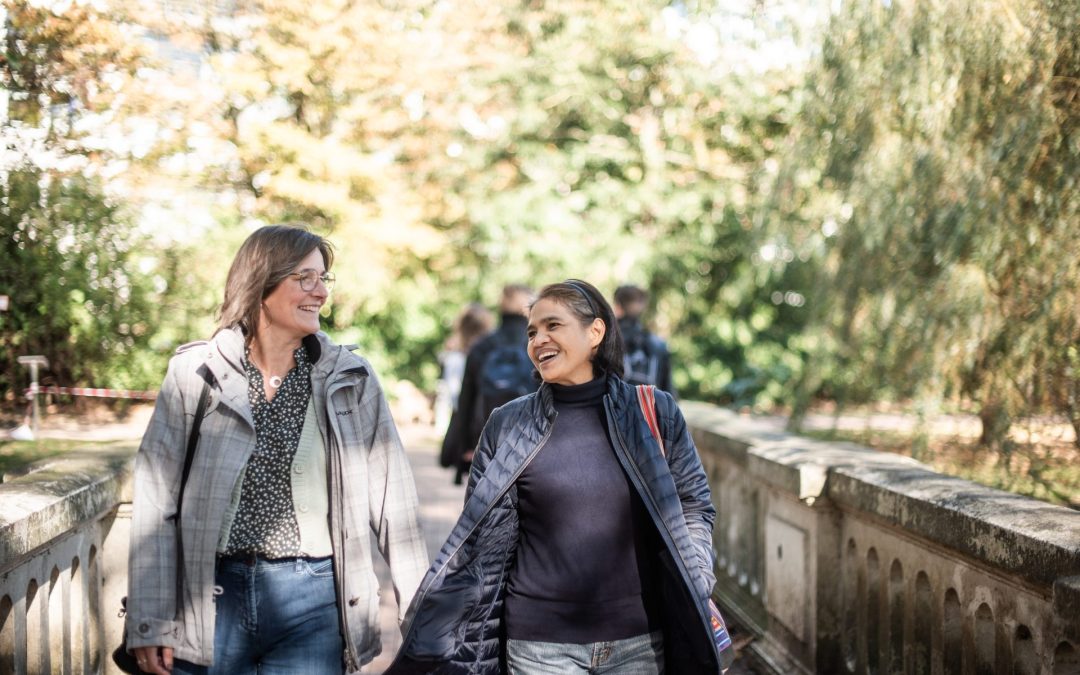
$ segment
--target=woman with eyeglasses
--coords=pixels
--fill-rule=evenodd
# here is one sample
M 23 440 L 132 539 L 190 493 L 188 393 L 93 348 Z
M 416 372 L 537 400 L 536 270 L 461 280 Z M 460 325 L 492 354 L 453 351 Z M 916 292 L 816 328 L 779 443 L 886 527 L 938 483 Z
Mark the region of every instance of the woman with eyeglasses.
M 654 390 L 655 404 L 643 402 L 651 390 L 638 390 L 622 380 L 622 343 L 612 308 L 592 284 L 572 279 L 543 288 L 529 311 L 527 351 L 543 382 L 539 390 L 496 409 L 488 419 L 474 457 L 463 513 L 424 579 L 408 612 L 404 642 L 386 675 L 425 673 L 540 675 L 636 675 L 721 673 L 734 654 L 724 623 L 709 600 L 714 580 L 711 535 L 715 513 L 706 476 L 682 415 L 670 394 Z M 647 414 L 659 423 L 655 437 Z
M 380 652 L 378 581 L 372 568 L 370 531 L 389 566 L 402 614 L 429 563 L 418 525 L 416 491 L 408 462 L 381 388 L 369 362 L 320 333 L 320 312 L 334 283 L 331 243 L 303 227 L 278 225 L 259 228 L 242 245 L 229 270 L 217 333 L 208 341 L 184 345 L 172 359 L 136 459 L 126 625 L 127 646 L 143 672 L 280 675 L 355 672 Z M 186 470 L 189 440 L 196 442 Z

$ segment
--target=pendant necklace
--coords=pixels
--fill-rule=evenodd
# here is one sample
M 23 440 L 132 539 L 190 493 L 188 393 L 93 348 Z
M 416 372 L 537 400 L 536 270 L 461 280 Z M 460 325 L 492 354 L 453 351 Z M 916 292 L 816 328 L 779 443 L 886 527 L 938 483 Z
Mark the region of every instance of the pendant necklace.
M 283 381 L 282 376 L 276 375 L 270 375 L 266 381 L 270 387 L 276 390 L 282 385 Z M 262 373 L 263 369 L 259 367 L 258 363 L 254 361 L 249 352 L 248 357 L 255 366 Z M 263 377 L 266 377 L 264 373 Z

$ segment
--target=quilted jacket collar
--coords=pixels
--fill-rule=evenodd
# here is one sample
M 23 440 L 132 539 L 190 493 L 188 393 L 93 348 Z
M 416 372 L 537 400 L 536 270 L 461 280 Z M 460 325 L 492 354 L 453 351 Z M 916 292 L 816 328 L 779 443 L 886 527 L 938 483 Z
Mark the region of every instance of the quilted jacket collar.
M 627 400 L 636 401 L 636 398 L 627 399 L 623 392 L 624 384 L 622 380 L 616 376 L 606 375 L 607 392 L 604 398 L 610 402 L 611 408 L 620 423 L 624 420 L 628 408 Z M 532 410 L 539 413 L 548 420 L 555 415 L 553 389 L 548 383 L 542 383 L 537 392 L 532 403 Z

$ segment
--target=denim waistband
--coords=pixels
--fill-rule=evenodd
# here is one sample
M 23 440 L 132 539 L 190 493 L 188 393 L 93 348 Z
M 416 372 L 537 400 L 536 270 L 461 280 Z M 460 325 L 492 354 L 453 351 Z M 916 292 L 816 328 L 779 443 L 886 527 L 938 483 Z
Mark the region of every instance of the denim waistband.
M 269 558 L 264 555 L 253 552 L 237 552 L 228 554 L 218 553 L 216 557 L 218 563 L 242 563 L 249 566 L 254 566 L 260 562 L 274 564 L 278 564 L 299 561 L 313 562 L 327 559 L 329 556 L 314 557 L 306 556 L 295 556 L 276 558 Z

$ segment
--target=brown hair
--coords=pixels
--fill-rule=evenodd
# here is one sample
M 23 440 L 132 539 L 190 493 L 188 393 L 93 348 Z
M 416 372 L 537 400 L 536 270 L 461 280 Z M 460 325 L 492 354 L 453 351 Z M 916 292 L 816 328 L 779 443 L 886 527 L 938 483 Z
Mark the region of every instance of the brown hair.
M 325 267 L 329 271 L 334 259 L 332 246 L 328 240 L 309 231 L 305 224 L 280 224 L 260 227 L 245 240 L 233 259 L 227 278 L 223 302 L 219 314 L 218 331 L 238 327 L 243 331 L 246 341 L 250 342 L 256 334 L 262 301 L 315 249 L 320 251 Z
M 616 304 L 624 313 L 629 318 L 636 319 L 643 313 L 649 299 L 649 295 L 647 291 L 638 286 L 630 284 L 618 286 L 614 293 L 614 300 Z
M 518 283 L 513 283 L 503 287 L 500 300 L 499 308 L 500 314 L 518 314 L 527 315 L 529 307 L 534 300 L 534 291 L 530 286 Z
M 492 330 L 494 322 L 492 315 L 483 305 L 474 302 L 467 305 L 456 321 L 454 333 L 451 338 L 454 342 L 454 347 L 464 352 L 468 352 L 474 344 Z

